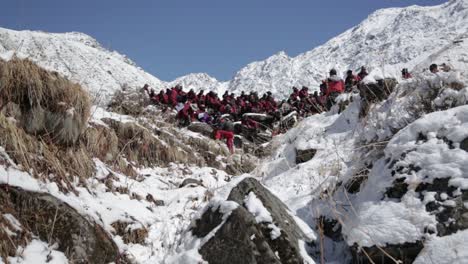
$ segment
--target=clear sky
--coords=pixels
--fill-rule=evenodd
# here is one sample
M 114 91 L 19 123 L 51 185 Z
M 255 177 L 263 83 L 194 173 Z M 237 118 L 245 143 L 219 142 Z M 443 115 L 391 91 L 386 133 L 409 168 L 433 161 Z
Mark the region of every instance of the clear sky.
M 444 0 L 350 0 L 338 1 L 288 0 L 123 0 L 2 0 L 0 11 L 0 27 L 15 29 L 27 29 L 54 32 L 81 31 L 97 39 L 104 47 L 116 50 L 127 55 L 144 69 L 159 78 L 168 81 L 191 72 L 205 72 L 220 80 L 228 80 L 242 67 L 253 61 L 262 60 L 282 50 L 291 56 L 310 50 L 362 21 L 372 12 L 381 8 L 413 5 L 435 5 L 445 2 Z

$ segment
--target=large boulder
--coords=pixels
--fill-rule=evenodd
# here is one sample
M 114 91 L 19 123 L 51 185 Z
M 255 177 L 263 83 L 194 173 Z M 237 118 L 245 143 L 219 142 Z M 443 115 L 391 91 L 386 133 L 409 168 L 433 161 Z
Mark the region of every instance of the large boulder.
M 213 235 L 199 250 L 204 260 L 212 264 L 217 263 L 233 264 L 242 263 L 305 263 L 301 253 L 299 241 L 310 241 L 299 227 L 287 208 L 280 200 L 253 178 L 246 178 L 232 189 L 227 201 L 232 201 L 240 205 L 230 213 L 227 217 L 221 213 L 219 208 L 210 208 L 196 221 L 191 233 L 198 237 L 205 237 Z
M 14 209 L 13 215 L 19 220 L 22 225 L 27 227 L 37 236 L 42 240 L 58 244 L 58 249 L 66 254 L 69 259 L 73 259 L 74 263 L 107 263 L 120 261 L 120 256 L 118 248 L 107 233 L 98 225 L 88 220 L 73 208 L 64 202 L 46 193 L 40 193 L 28 191 L 4 184 L 0 186 L 0 205 Z

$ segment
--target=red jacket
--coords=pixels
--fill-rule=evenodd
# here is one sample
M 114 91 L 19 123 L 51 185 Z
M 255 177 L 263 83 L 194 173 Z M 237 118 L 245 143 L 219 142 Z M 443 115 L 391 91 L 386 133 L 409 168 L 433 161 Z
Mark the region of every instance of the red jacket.
M 345 88 L 343 80 L 335 76 L 333 76 L 328 79 L 328 88 L 326 94 L 328 97 L 332 92 L 343 93 L 345 90 Z
M 177 90 L 173 88 L 171 91 L 170 96 L 170 103 L 173 104 L 171 105 L 175 107 L 177 104 L 177 98 L 178 94 Z

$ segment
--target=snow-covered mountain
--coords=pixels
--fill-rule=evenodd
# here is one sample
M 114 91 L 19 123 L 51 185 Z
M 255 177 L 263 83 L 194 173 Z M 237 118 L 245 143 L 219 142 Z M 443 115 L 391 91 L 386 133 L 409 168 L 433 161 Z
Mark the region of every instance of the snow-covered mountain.
M 97 104 L 106 102 L 114 92 L 124 86 L 136 87 L 140 87 L 147 83 L 155 87 L 159 87 L 165 84 L 162 81 L 146 72 L 125 56 L 114 51 L 110 51 L 101 46 L 95 39 L 82 33 L 73 32 L 60 34 L 58 33 L 48 33 L 33 31 L 17 31 L 0 28 L 0 57 L 7 60 L 14 55 L 23 58 L 29 58 L 48 70 L 57 71 L 72 80 L 81 84 L 89 90 L 95 98 Z
M 209 75 L 205 73 L 193 73 L 178 78 L 173 81 L 168 83 L 167 87 L 172 87 L 179 84 L 183 86 L 186 90 L 192 89 L 196 90 L 215 91 L 219 94 L 221 94 L 228 89 L 229 82 L 221 82 Z
M 441 5 L 428 7 L 414 6 L 403 8 L 391 8 L 379 10 L 373 13 L 363 22 L 315 49 L 292 58 L 281 52 L 272 56 L 264 61 L 254 62 L 239 71 L 231 82 L 229 88 L 234 91 L 245 90 L 256 90 L 261 93 L 267 91 L 273 91 L 278 95 L 286 96 L 292 86 L 300 86 L 305 85 L 316 89 L 320 80 L 324 78 L 332 67 L 344 73 L 347 69 L 358 70 L 362 65 L 366 65 L 370 70 L 385 66 L 386 74 L 398 76 L 401 68 L 405 67 L 411 69 L 416 65 L 426 61 L 428 57 L 443 50 L 447 50 L 453 42 L 464 38 L 468 32 L 468 0 L 453 0 Z M 457 60 L 459 55 L 465 58 L 460 60 L 466 62 L 466 56 L 455 53 L 453 59 Z M 440 63 L 444 61 L 434 61 Z
M 15 53 L 21 57 L 28 57 L 48 69 L 57 71 L 82 84 L 95 95 L 100 95 L 98 102 L 104 102 L 116 90 L 123 86 L 139 87 L 147 83 L 157 90 L 181 83 L 189 89 L 202 89 L 222 92 L 227 89 L 234 92 L 255 90 L 260 93 L 272 90 L 277 97 L 286 97 L 292 86 L 307 86 L 314 90 L 332 67 L 342 73 L 348 69 L 358 70 L 364 64 L 371 70 L 383 70 L 385 75 L 398 76 L 402 67 L 420 71 L 432 62 L 440 63 L 448 61 L 456 67 L 465 67 L 468 57 L 463 48 L 463 42 L 468 36 L 468 0 L 452 0 L 444 4 L 430 7 L 412 6 L 404 8 L 389 8 L 376 11 L 360 24 L 314 49 L 294 57 L 290 57 L 282 51 L 262 61 L 253 62 L 238 71 L 232 80 L 225 82 L 219 81 L 205 73 L 195 73 L 180 77 L 170 82 L 164 82 L 141 69 L 129 59 L 115 51 L 108 51 L 93 38 L 84 34 L 75 32 L 62 34 L 27 31 L 17 31 L 0 28 L 0 57 L 8 59 Z M 450 60 L 445 56 L 440 54 L 450 54 Z

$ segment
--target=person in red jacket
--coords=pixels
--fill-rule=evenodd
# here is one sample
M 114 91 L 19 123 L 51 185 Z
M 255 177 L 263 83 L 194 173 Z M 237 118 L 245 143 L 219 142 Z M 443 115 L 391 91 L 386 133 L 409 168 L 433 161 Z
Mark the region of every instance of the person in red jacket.
M 332 93 L 340 93 L 344 92 L 344 82 L 341 78 L 337 76 L 337 73 L 335 69 L 331 69 L 333 70 L 330 70 L 330 76 L 328 79 L 328 83 L 327 96 L 331 94 Z
M 347 75 L 345 81 L 345 91 L 347 92 L 351 92 L 353 87 L 359 83 L 360 79 L 361 78 L 357 75 L 354 75 L 352 70 L 348 70 L 347 73 Z
M 171 88 L 169 97 L 169 101 L 173 108 L 174 107 L 177 105 L 177 97 L 179 96 L 178 89 L 176 87 L 172 87 L 174 88 Z
M 330 70 L 330 76 L 328 79 L 328 87 L 326 92 L 327 100 L 327 108 L 330 109 L 332 105 L 334 105 L 336 97 L 345 91 L 344 81 L 340 78 L 337 75 L 337 73 L 335 69 L 331 69 L 333 70 Z
M 409 72 L 407 68 L 403 68 L 405 69 L 402 69 L 402 78 L 404 79 L 408 79 L 412 78 L 412 76 Z
M 301 99 L 304 98 L 308 97 L 308 87 L 304 86 L 303 86 L 301 90 L 300 90 L 298 94 Z

